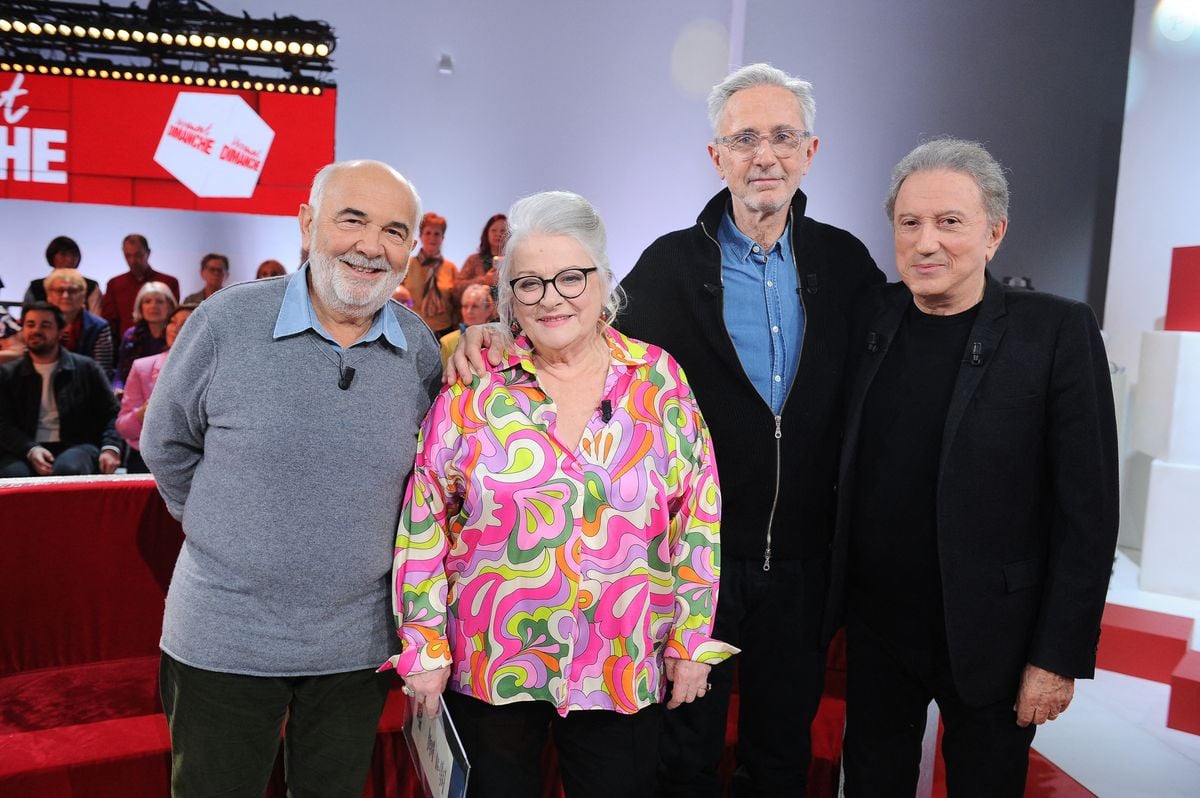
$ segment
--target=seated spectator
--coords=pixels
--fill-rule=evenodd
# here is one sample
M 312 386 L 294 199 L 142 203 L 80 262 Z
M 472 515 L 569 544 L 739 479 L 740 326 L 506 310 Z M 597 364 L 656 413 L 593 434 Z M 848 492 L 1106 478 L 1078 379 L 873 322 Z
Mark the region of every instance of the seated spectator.
M 468 286 L 463 295 L 462 309 L 463 323 L 456 329 L 440 338 L 442 360 L 444 368 L 457 347 L 462 333 L 468 326 L 482 324 L 496 320 L 496 305 L 492 295 L 492 288 L 486 285 L 478 284 Z
M 60 235 L 51 241 L 44 255 L 51 269 L 77 269 L 81 259 L 81 251 L 74 239 Z M 102 315 L 102 292 L 97 281 L 86 278 L 86 307 L 89 312 L 96 315 Z M 43 278 L 32 280 L 24 296 L 24 303 L 29 304 L 36 301 L 48 301 Z
M 466 288 L 471 285 L 496 286 L 495 260 L 500 257 L 508 232 L 507 217 L 503 214 L 494 214 L 486 223 L 481 234 L 479 250 L 468 257 L 460 269 L 455 288 L 456 297 L 461 301 Z
M 114 390 L 123 390 L 128 375 L 134 361 L 139 358 L 158 354 L 166 348 L 165 330 L 168 318 L 177 305 L 172 290 L 165 284 L 154 280 L 144 284 L 136 296 L 133 312 L 133 325 L 124 334 L 118 350 L 116 369 L 113 381 Z
M 458 310 L 454 292 L 458 271 L 456 264 L 442 257 L 441 249 L 447 225 L 445 218 L 431 212 L 424 214 L 419 225 L 420 249 L 410 258 L 408 271 L 403 282 L 411 293 L 416 311 L 436 335 L 441 336 L 455 329 L 458 322 Z
M 140 454 L 140 438 L 146 407 L 161 369 L 180 330 L 196 306 L 185 303 L 176 308 L 171 314 L 166 327 L 166 350 L 156 355 L 140 358 L 134 361 L 125 384 L 125 389 L 121 399 L 121 407 L 116 422 L 116 428 L 129 446 L 125 469 L 129 473 L 149 473 L 148 469 Z
M 203 257 L 200 263 L 200 275 L 204 284 L 202 289 L 184 298 L 182 304 L 198 305 L 202 301 L 218 291 L 224 286 L 229 274 L 229 261 L 226 256 L 216 253 L 209 253 Z
M 408 289 L 401 283 L 393 292 L 391 298 L 410 309 L 414 309 L 414 304 L 412 296 Z
M 47 300 L 61 311 L 65 320 L 63 344 L 69 351 L 89 357 L 96 361 L 109 378 L 113 374 L 114 350 L 110 327 L 104 319 L 84 308 L 87 286 L 84 278 L 76 269 L 55 269 L 44 281 Z
M 113 473 L 120 463 L 120 440 L 114 425 L 119 406 L 99 365 L 92 359 L 61 348 L 60 339 L 66 322 L 61 311 L 49 302 L 38 301 L 24 307 L 21 321 L 27 352 L 23 359 L 0 366 L 0 478 Z
M 4 307 L 0 305 L 0 365 L 17 360 L 24 356 L 26 350 L 21 333 L 20 323 L 15 320 Z
M 282 276 L 287 274 L 285 267 L 277 260 L 270 259 L 261 263 L 257 268 L 255 279 L 263 279 L 271 277 Z

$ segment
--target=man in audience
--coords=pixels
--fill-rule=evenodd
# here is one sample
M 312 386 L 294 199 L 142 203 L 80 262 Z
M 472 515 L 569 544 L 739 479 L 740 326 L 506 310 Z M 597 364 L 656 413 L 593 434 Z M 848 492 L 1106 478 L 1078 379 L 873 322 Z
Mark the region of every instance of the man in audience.
M 387 300 L 404 275 L 419 219 L 419 199 L 408 181 L 388 165 L 369 160 L 331 164 L 320 171 L 298 221 L 310 262 L 286 278 L 234 284 L 199 306 L 170 350 L 145 416 L 140 448 L 171 513 L 182 520 L 186 537 L 167 596 L 162 639 L 161 686 L 173 748 L 173 795 L 262 795 L 284 733 L 286 782 L 294 795 L 359 796 L 370 764 L 376 729 L 393 676 L 375 669 L 400 648 L 390 610 L 389 577 L 402 488 L 412 469 L 418 428 L 440 385 L 441 365 L 437 342 L 416 315 Z
M 62 312 L 65 322 L 63 344 L 67 350 L 90 357 L 98 363 L 107 376 L 111 379 L 114 363 L 114 350 L 110 328 L 104 319 L 84 309 L 86 282 L 76 269 L 55 269 L 45 280 L 45 292 L 50 303 L 55 305 Z
M 986 271 L 1007 231 L 1009 193 L 1003 169 L 981 145 L 962 139 L 937 139 L 915 148 L 894 170 L 886 207 L 893 229 L 899 283 L 880 287 L 864 300 L 854 340 L 855 368 L 838 490 L 838 528 L 834 546 L 828 635 L 846 617 L 848 682 L 844 772 L 847 797 L 912 796 L 917 786 L 928 703 L 936 700 L 944 723 L 943 750 L 949 795 L 1015 797 L 1025 795 L 1029 748 L 1037 726 L 1067 710 L 1075 679 L 1092 677 L 1118 528 L 1118 464 L 1114 407 L 1105 348 L 1093 313 L 1085 304 L 1000 284 Z
M 484 284 L 471 284 L 462 293 L 462 323 L 452 331 L 441 337 L 440 341 L 443 363 L 447 362 L 457 348 L 462 333 L 468 326 L 484 324 L 496 320 L 496 306 L 492 294 L 492 287 Z
M 226 256 L 216 253 L 209 253 L 203 257 L 200 263 L 200 275 L 204 284 L 201 290 L 189 295 L 184 299 L 182 304 L 198 304 L 214 294 L 224 286 L 229 274 L 229 262 Z
M 282 276 L 287 274 L 286 268 L 278 260 L 269 259 L 262 262 L 257 268 L 255 279 L 263 279 L 271 277 Z
M 408 272 L 403 283 L 412 296 L 415 308 L 421 317 L 434 332 L 439 337 L 453 330 L 458 322 L 458 312 L 453 293 L 458 271 L 457 265 L 442 256 L 441 249 L 447 226 L 446 219 L 430 211 L 421 219 L 420 230 L 421 247 L 410 260 Z
M 51 241 L 46 250 L 45 257 L 51 269 L 77 269 L 81 259 L 81 251 L 74 239 L 64 236 L 58 236 Z M 86 306 L 88 311 L 96 315 L 102 315 L 102 294 L 99 284 L 90 278 L 86 278 Z M 25 304 L 48 299 L 43 278 L 32 280 L 23 299 Z
M 146 238 L 139 234 L 130 234 L 123 239 L 122 250 L 130 271 L 117 276 L 108 281 L 104 294 L 102 315 L 109 323 L 115 340 L 119 341 L 126 330 L 134 324 L 133 313 L 136 297 L 142 286 L 149 281 L 163 282 L 170 288 L 178 302 L 180 295 L 178 281 L 175 277 L 157 271 L 149 263 L 150 249 Z
M 59 342 L 65 323 L 62 312 L 51 303 L 38 301 L 24 307 L 21 321 L 27 352 L 23 359 L 0 366 L 0 478 L 113 473 L 120 464 L 120 438 L 114 428 L 119 405 L 104 374 L 93 359 L 64 350 Z

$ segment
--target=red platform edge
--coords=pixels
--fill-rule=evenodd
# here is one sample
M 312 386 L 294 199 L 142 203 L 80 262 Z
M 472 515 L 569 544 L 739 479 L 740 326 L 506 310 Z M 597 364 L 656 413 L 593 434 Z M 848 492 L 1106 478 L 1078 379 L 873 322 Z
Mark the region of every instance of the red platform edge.
M 1193 619 L 1107 603 L 1102 620 L 1102 630 L 1096 663 L 1098 668 L 1168 684 L 1172 682 L 1172 673 L 1188 651 L 1188 646 L 1194 624 Z
M 1171 687 L 1167 723 L 1168 728 L 1200 735 L 1200 651 L 1189 651 L 1181 660 L 1171 675 Z

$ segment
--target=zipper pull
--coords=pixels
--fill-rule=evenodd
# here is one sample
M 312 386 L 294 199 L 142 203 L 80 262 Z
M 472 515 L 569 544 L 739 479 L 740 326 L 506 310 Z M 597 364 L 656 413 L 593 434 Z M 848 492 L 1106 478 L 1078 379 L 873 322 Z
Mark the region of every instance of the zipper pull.
M 766 572 L 770 572 L 771 550 L 769 544 L 764 551 L 764 559 L 762 571 Z
M 776 414 L 775 419 L 775 432 L 774 436 L 776 440 L 781 439 L 781 427 L 782 417 Z

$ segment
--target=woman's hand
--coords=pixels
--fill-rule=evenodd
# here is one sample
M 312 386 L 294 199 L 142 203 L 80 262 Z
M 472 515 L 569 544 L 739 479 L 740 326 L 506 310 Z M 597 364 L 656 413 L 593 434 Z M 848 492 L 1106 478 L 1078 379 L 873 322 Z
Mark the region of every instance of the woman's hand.
M 683 704 L 705 696 L 710 688 L 707 681 L 712 667 L 706 664 L 667 656 L 664 661 L 664 665 L 667 679 L 672 682 L 671 696 L 666 708 L 674 709 Z
M 416 697 L 417 703 L 418 716 L 434 717 L 438 714 L 440 709 L 439 698 L 444 691 L 447 683 L 450 671 L 449 665 L 435 670 L 419 672 L 403 677 L 405 694 Z

